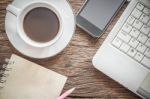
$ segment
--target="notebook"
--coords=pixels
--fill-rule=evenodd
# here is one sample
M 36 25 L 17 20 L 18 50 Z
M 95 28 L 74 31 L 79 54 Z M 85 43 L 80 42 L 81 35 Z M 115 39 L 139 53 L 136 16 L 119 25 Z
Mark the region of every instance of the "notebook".
M 14 54 L 13 54 L 10 59 L 7 65 L 3 65 L 3 68 L 0 72 L 2 76 L 0 80 L 0 99 L 57 99 L 61 92 L 67 79 L 68 78 L 64 76 L 52 71 L 34 63 L 24 59 Z

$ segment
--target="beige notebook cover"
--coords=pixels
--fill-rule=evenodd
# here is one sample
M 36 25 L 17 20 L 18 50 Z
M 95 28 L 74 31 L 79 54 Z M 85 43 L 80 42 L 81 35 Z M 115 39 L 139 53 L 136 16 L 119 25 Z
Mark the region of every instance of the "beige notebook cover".
M 1 90 L 0 88 L 0 99 L 56 99 L 60 94 L 62 90 L 67 79 L 67 77 L 61 75 L 43 67 L 41 67 L 41 66 L 26 60 L 18 56 L 13 54 L 11 57 L 10 62 L 15 62 L 12 64 L 8 64 L 7 67 L 8 68 L 7 71 L 5 71 L 6 74 L 10 74 L 6 77 L 4 77 L 0 80 L 6 80 L 6 82 L 1 85 L 4 86 Z

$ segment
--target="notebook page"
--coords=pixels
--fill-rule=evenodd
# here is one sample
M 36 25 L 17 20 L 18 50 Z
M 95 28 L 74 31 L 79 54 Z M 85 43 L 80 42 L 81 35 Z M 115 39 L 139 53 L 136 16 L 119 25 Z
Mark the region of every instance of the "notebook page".
M 4 85 L 5 87 L 1 90 L 0 99 L 56 99 L 60 94 L 62 90 L 67 79 L 67 77 L 61 75 L 50 70 L 40 66 L 36 64 L 26 60 L 20 57 L 13 54 L 10 60 L 10 61 L 14 61 L 14 64 L 10 65 L 8 65 L 8 67 L 12 67 L 12 69 L 13 70 L 9 71 L 9 75 L 6 79 L 6 83 Z

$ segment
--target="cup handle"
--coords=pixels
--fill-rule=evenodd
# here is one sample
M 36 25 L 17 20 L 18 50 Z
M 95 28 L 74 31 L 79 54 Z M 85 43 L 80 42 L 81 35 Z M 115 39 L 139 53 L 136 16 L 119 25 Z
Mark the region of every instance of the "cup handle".
M 7 5 L 9 6 L 5 9 L 14 15 L 17 16 L 19 15 L 21 10 L 18 8 L 12 5 Z

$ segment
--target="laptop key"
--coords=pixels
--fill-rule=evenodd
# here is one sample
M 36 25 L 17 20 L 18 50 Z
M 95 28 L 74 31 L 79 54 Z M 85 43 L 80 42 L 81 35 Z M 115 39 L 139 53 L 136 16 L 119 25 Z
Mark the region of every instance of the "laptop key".
M 136 19 L 132 16 L 130 16 L 127 21 L 128 24 L 132 25 L 135 20 Z
M 129 33 L 131 31 L 132 27 L 128 24 L 126 23 L 122 28 L 122 30 L 126 32 L 127 33 Z
M 142 14 L 140 18 L 140 22 L 141 21 L 146 24 L 146 22 L 147 24 L 150 18 L 148 15 L 144 14 Z
M 134 48 L 130 48 L 127 54 L 132 57 L 134 57 L 137 52 Z
M 117 36 L 113 41 L 112 43 L 115 47 L 119 48 L 122 43 L 122 39 L 121 41 Z
M 123 52 L 127 52 L 130 48 L 130 46 L 128 44 L 124 43 L 123 43 L 120 48 Z
M 144 44 L 147 40 L 149 38 L 143 34 L 140 34 L 138 38 L 139 41 Z
M 148 37 L 150 37 L 150 33 L 149 32 Z
M 139 62 L 143 59 L 144 55 L 138 52 L 135 56 L 134 58 L 138 61 L 139 61 Z
M 132 28 L 132 29 L 130 33 L 131 36 L 135 38 L 137 38 L 139 36 L 140 32 L 140 30 L 139 32 L 136 28 Z
M 143 11 L 145 14 L 150 15 L 150 8 L 149 10 L 146 6 Z
M 146 47 L 147 45 L 150 49 L 150 38 L 149 38 L 146 43 Z
M 137 39 L 132 38 L 129 43 L 129 45 L 133 47 L 134 48 L 136 48 L 139 43 L 139 41 L 135 40 Z
M 146 26 L 148 25 L 143 25 L 142 29 L 141 27 L 141 32 L 145 34 L 146 36 L 150 31 L 150 27 Z
M 138 29 L 140 29 L 143 25 L 143 23 L 138 20 L 135 20 L 135 22 L 133 24 L 134 27 Z
M 144 57 L 142 61 L 141 62 L 142 64 L 146 66 L 150 69 L 150 58 Z
M 141 16 L 142 12 L 136 8 L 135 10 L 134 8 L 134 12 L 133 10 L 132 14 L 135 18 L 139 18 Z
M 139 44 L 137 48 L 138 51 L 142 53 L 144 53 L 146 49 L 146 46 L 140 43 Z
M 150 27 L 150 19 L 147 25 Z
M 121 30 L 117 36 L 122 40 L 127 43 L 130 41 L 131 37 L 132 36 L 128 35 L 129 34 Z
M 142 10 L 144 9 L 144 6 L 140 3 L 138 3 L 136 7 L 137 9 Z
M 150 58 L 150 48 L 147 48 L 144 54 L 146 56 L 149 58 Z

